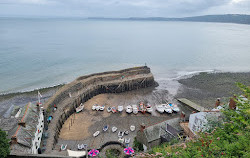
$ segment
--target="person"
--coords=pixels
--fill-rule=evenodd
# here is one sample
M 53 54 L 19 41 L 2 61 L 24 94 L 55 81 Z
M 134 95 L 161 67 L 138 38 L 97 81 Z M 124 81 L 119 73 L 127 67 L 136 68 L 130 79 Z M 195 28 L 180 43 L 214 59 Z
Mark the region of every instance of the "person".
M 220 104 L 220 98 L 217 98 L 217 100 L 215 104 L 215 108 L 217 108 Z

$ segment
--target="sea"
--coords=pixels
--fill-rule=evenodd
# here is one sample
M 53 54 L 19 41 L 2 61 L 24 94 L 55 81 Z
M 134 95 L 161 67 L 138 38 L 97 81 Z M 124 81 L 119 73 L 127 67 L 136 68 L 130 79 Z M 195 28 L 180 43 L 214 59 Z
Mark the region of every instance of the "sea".
M 167 88 L 174 93 L 177 82 L 172 82 L 183 76 L 191 75 L 201 72 L 250 72 L 250 25 L 223 23 L 184 22 L 150 21 L 108 20 L 95 20 L 76 18 L 0 18 L 0 94 L 28 91 L 70 82 L 79 76 L 93 73 L 146 65 L 150 67 L 156 79 L 160 84 L 162 89 Z

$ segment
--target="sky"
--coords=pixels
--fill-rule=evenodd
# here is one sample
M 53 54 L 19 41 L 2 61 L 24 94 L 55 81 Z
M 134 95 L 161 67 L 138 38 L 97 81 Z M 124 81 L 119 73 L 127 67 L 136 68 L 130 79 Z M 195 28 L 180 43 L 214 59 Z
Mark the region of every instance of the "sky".
M 121 18 L 132 17 L 182 17 L 202 15 L 221 14 L 250 14 L 250 0 L 0 0 L 0 17 L 6 17 L 10 16 L 17 17 L 112 17 L 116 18 L 121 17 Z

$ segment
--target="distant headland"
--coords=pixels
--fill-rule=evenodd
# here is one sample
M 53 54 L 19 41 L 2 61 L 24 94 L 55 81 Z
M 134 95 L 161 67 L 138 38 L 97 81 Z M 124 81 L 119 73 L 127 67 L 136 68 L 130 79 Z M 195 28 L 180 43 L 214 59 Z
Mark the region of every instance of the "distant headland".
M 229 23 L 246 24 L 250 24 L 250 15 L 238 14 L 226 14 L 222 15 L 209 15 L 197 16 L 189 17 L 175 18 L 157 17 L 139 17 L 121 18 L 114 18 L 96 17 L 90 17 L 87 19 L 110 20 L 126 20 L 145 21 L 181 21 L 200 22 L 212 22 L 225 23 Z

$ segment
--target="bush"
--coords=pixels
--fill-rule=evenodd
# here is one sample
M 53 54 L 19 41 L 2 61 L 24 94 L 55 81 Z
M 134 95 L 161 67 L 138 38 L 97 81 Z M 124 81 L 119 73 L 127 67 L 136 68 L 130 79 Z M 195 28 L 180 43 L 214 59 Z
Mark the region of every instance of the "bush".
M 143 151 L 144 149 L 143 148 L 143 144 L 137 141 L 136 136 L 133 143 L 133 149 L 136 151 Z
M 9 144 L 9 140 L 7 139 L 7 135 L 5 131 L 2 131 L 0 128 L 0 157 L 7 157 L 8 154 L 9 156 L 10 151 Z

